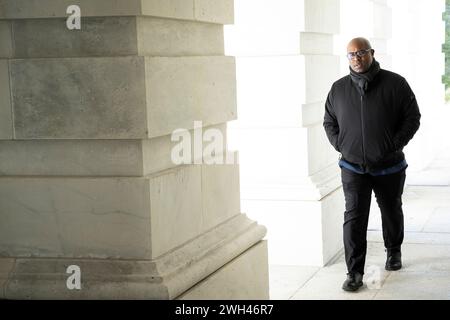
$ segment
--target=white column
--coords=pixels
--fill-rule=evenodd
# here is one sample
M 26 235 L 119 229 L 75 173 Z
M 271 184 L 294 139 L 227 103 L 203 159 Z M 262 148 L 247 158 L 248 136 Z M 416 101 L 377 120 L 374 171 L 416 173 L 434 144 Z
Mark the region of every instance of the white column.
M 404 0 L 389 1 L 393 11 L 393 39 L 392 43 L 393 71 L 398 72 L 406 78 L 416 95 L 421 113 L 422 113 L 421 126 L 415 137 L 405 149 L 406 154 L 409 165 L 409 175 L 406 183 L 413 184 L 439 184 L 440 177 L 431 177 L 420 173 L 436 156 L 443 145 L 448 139 L 442 138 L 447 136 L 447 126 L 445 122 L 449 113 L 444 110 L 445 89 L 442 78 L 445 68 L 445 57 L 442 51 L 442 45 L 445 41 L 445 25 L 442 19 L 442 14 L 445 10 L 445 0 L 433 0 L 429 1 L 419 0 L 408 1 Z
M 369 39 L 375 52 L 375 58 L 379 61 L 382 68 L 389 70 L 392 68 L 392 58 L 389 52 L 390 40 L 392 32 L 392 11 L 386 0 L 341 0 L 341 33 L 337 38 L 335 50 L 341 59 L 341 75 L 343 76 L 349 73 L 348 65 L 348 61 L 345 55 L 347 45 L 350 40 L 357 37 L 363 37 Z
M 383 69 L 392 70 L 392 57 L 389 51 L 390 41 L 392 37 L 392 10 L 390 6 L 388 6 L 387 0 L 372 0 L 373 20 L 373 32 L 370 38 L 371 44 L 376 50 L 375 56 L 379 62 Z
M 333 36 L 339 32 L 339 0 L 236 0 L 235 4 L 236 24 L 226 30 L 226 53 L 237 56 L 237 83 L 239 120 L 230 127 L 230 145 L 236 146 L 240 150 L 242 210 L 268 227 L 269 253 L 269 263 L 274 264 L 323 266 L 342 249 L 342 233 L 343 201 L 337 164 L 338 156 L 327 141 L 322 125 L 325 99 L 332 83 L 339 78 L 339 58 L 333 55 Z

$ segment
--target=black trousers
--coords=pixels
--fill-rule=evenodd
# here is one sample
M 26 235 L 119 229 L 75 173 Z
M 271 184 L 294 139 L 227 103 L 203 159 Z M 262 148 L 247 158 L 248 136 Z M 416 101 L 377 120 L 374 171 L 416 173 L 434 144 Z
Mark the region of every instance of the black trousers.
M 398 173 L 384 176 L 372 176 L 368 174 L 363 175 L 357 174 L 343 167 L 341 173 L 344 194 L 345 198 L 345 212 L 343 230 L 344 245 L 347 268 L 349 273 L 358 272 L 364 275 L 364 270 L 367 247 L 367 229 L 368 225 L 372 191 L 374 191 L 381 213 L 384 244 L 388 252 L 393 252 L 400 251 L 404 235 L 404 220 L 402 208 L 402 196 L 406 175 L 404 170 Z

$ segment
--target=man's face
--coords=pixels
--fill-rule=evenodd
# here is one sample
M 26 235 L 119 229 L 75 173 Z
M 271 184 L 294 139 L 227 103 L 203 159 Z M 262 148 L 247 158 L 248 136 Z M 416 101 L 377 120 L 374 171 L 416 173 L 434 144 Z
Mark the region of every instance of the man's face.
M 364 44 L 359 42 L 351 42 L 347 48 L 347 53 L 352 57 L 349 57 L 349 64 L 352 70 L 358 73 L 365 73 L 370 67 L 373 61 L 373 53 L 375 52 Z

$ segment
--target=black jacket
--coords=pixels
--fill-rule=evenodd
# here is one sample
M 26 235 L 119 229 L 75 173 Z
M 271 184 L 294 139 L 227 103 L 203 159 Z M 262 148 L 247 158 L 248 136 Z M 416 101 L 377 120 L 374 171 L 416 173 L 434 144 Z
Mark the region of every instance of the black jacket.
M 330 90 L 325 107 L 324 126 L 328 139 L 335 149 L 341 153 L 343 160 L 361 166 L 367 172 L 386 168 L 396 165 L 406 158 L 403 149 L 412 138 L 420 126 L 420 120 L 421 116 L 415 96 L 405 79 L 399 75 L 389 71 L 381 69 L 371 83 L 363 96 L 349 75 L 335 82 Z

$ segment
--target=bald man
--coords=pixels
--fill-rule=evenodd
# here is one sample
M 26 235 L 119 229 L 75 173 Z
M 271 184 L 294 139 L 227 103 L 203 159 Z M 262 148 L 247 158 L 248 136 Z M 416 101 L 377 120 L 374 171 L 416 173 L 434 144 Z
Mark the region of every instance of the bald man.
M 402 266 L 401 255 L 401 247 L 404 235 L 404 221 L 402 207 L 402 197 L 407 165 L 403 149 L 413 137 L 420 125 L 421 114 L 414 94 L 407 82 L 402 76 L 380 68 L 380 64 L 374 59 L 375 52 L 366 38 L 355 38 L 347 45 L 347 55 L 350 74 L 335 82 L 332 86 L 325 105 L 324 127 L 328 138 L 333 147 L 341 154 L 339 161 L 345 201 L 345 208 L 343 229 L 345 256 L 348 273 L 342 288 L 346 291 L 357 291 L 363 284 L 363 279 L 367 246 L 366 238 L 372 191 L 374 191 L 381 212 L 384 244 L 387 252 L 385 269 L 391 271 L 399 270 Z

